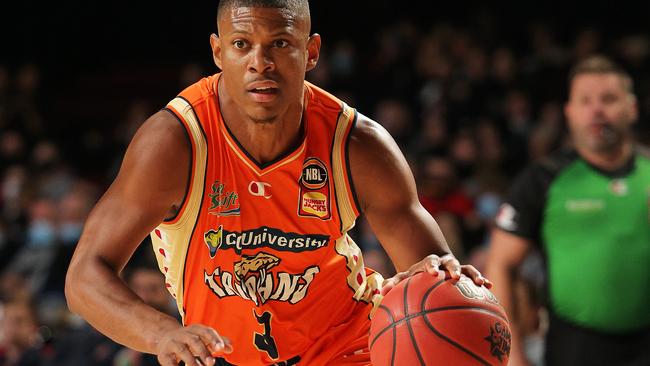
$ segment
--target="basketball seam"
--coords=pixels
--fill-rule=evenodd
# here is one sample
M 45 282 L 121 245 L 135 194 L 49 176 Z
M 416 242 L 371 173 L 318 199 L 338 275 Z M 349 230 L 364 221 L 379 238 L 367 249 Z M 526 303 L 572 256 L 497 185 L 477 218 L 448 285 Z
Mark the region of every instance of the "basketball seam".
M 372 348 L 379 337 L 384 333 L 388 331 L 391 327 L 390 326 L 383 329 L 371 340 L 369 349 L 373 349 Z M 394 321 L 394 318 L 389 308 L 384 305 L 380 305 L 378 309 L 382 309 L 386 311 L 390 319 L 391 325 Z
M 425 323 L 430 329 L 432 331 L 439 337 L 453 346 L 466 353 L 478 361 L 483 365 L 487 366 L 491 366 L 491 364 L 482 358 L 471 351 L 467 349 L 453 340 L 447 337 L 438 331 L 429 321 L 426 317 L 423 317 Z
M 396 327 L 401 323 L 406 322 L 409 330 L 410 336 L 419 359 L 423 366 L 424 362 L 418 350 L 410 324 L 410 320 L 419 316 L 423 316 L 426 326 L 440 338 L 453 346 L 466 353 L 478 361 L 483 365 L 487 366 L 491 366 L 491 364 L 453 340 L 445 336 L 436 329 L 424 315 L 436 312 L 460 310 L 467 310 L 487 313 L 495 316 L 507 322 L 507 318 L 495 311 L 478 306 L 447 306 L 424 310 L 426 304 L 426 300 L 430 293 L 437 287 L 446 281 L 443 279 L 436 283 L 425 292 L 421 305 L 420 312 L 412 314 L 408 314 L 407 294 L 408 286 L 410 282 L 410 277 L 405 286 L 404 304 L 405 314 L 403 318 L 396 321 L 390 309 L 384 305 L 380 305 L 379 308 L 384 309 L 387 313 L 390 319 L 391 324 L 380 331 L 377 334 L 370 343 L 371 350 L 378 338 L 389 330 L 393 331 L 393 350 L 391 360 L 391 365 L 394 365 L 396 346 Z
M 404 290 L 404 310 L 407 327 L 413 347 L 420 362 L 421 366 L 426 366 L 423 359 L 418 347 L 412 328 L 410 323 L 410 319 L 408 311 L 408 289 L 412 276 L 407 281 Z
M 391 362 L 391 366 L 394 366 L 395 361 L 396 349 L 396 329 L 394 326 L 392 329 L 392 335 L 393 335 L 392 339 L 393 345 L 392 344 Z M 391 322 L 395 320 L 394 319 L 391 312 Z
M 396 325 L 402 323 L 409 316 L 406 316 L 396 322 L 389 308 L 384 305 L 380 305 L 379 308 L 386 310 L 390 317 L 391 324 L 380 331 L 377 334 L 373 339 L 370 344 L 370 348 L 372 348 L 378 338 L 386 332 L 391 329 L 395 332 Z M 429 292 L 444 282 L 444 279 L 433 285 L 431 289 L 427 293 Z M 423 314 L 422 312 L 415 314 L 414 317 Z M 426 292 L 425 295 L 426 297 Z
M 490 366 L 492 365 L 482 358 L 446 336 L 441 333 L 435 328 L 424 314 L 440 311 L 457 310 L 468 310 L 486 312 L 502 318 L 499 314 L 483 308 L 475 306 L 452 306 L 435 308 L 424 311 L 426 301 L 430 293 L 435 287 L 435 286 L 428 290 L 423 297 L 421 305 L 421 314 L 424 321 L 428 328 L 437 336 L 448 343 L 469 355 L 481 363 L 483 365 Z
M 380 331 L 374 339 L 375 339 L 381 335 L 389 330 L 389 328 L 397 326 L 399 324 L 417 317 L 428 314 L 437 312 L 459 310 L 468 310 L 482 312 L 494 315 L 507 322 L 507 319 L 500 315 L 500 314 L 484 308 L 476 306 L 450 306 L 448 307 L 441 307 L 427 310 L 410 315 L 396 321 L 392 324 L 386 327 Z M 392 322 L 394 320 L 391 318 Z

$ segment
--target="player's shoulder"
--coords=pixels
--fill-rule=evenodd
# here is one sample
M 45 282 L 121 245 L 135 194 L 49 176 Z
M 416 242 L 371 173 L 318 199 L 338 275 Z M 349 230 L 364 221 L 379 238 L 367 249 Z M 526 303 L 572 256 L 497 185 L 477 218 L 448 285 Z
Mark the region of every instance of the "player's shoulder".
M 357 112 L 355 118 L 354 129 L 351 131 L 350 146 L 358 150 L 359 149 L 378 152 L 377 148 L 384 148 L 394 144 L 394 141 L 389 133 L 381 124 L 362 114 Z
M 187 87 L 178 94 L 178 98 L 179 97 L 186 100 L 188 104 L 193 106 L 198 104 L 208 98 L 213 97 L 216 91 L 216 87 L 215 84 L 218 80 L 220 74 L 215 74 L 210 76 L 204 77 L 192 84 Z
M 337 113 L 340 112 L 344 104 L 339 98 L 327 91 L 319 87 L 312 83 L 305 81 L 305 87 L 307 95 L 308 103 L 308 112 L 312 112 L 317 109 L 323 109 L 328 111 Z
M 146 144 L 150 146 L 167 146 L 171 147 L 180 144 L 184 146 L 187 139 L 186 131 L 178 116 L 172 111 L 167 108 L 163 108 L 148 118 L 141 126 L 134 137 L 133 142 L 137 142 L 141 144 Z

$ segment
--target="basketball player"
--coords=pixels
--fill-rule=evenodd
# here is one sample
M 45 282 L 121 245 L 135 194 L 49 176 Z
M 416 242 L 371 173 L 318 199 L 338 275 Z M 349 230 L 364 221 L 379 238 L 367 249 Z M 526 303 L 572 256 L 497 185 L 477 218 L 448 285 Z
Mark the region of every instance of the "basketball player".
M 218 7 L 218 34 L 210 37 L 214 60 L 221 72 L 196 82 L 143 124 L 130 145 L 117 178 L 88 219 L 67 276 L 66 293 L 70 308 L 116 341 L 140 351 L 156 354 L 162 365 L 197 364 L 195 358 L 206 365 L 231 363 L 238 365 L 370 365 L 367 347 L 370 312 L 386 291 L 415 272 L 427 271 L 434 275 L 439 267 L 448 270 L 456 280 L 463 272 L 480 285 L 490 285 L 474 267 L 458 264 L 435 223 L 418 202 L 413 178 L 399 149 L 384 129 L 328 93 L 304 80 L 305 72 L 316 67 L 321 41 L 319 34 L 310 34 L 310 16 L 307 0 L 223 0 Z M 176 299 L 184 324 L 144 304 L 117 276 L 144 236 L 150 233 L 168 289 Z M 400 274 L 386 280 L 364 267 L 362 253 L 346 233 L 363 211 Z
M 649 210 L 650 178 L 650 154 L 634 144 L 631 129 L 638 115 L 631 77 L 619 67 L 604 57 L 594 56 L 576 64 L 569 77 L 569 97 L 565 111 L 573 143 L 573 150 L 560 152 L 529 167 L 516 180 L 496 220 L 498 228 L 493 231 L 487 272 L 498 285 L 494 291 L 508 312 L 513 315 L 513 275 L 532 246 L 539 246 L 545 257 L 548 281 L 547 296 L 550 321 L 546 342 L 546 364 L 555 366 L 572 365 L 650 365 L 650 221 Z M 513 332 L 510 366 L 528 365 L 514 319 L 510 319 Z

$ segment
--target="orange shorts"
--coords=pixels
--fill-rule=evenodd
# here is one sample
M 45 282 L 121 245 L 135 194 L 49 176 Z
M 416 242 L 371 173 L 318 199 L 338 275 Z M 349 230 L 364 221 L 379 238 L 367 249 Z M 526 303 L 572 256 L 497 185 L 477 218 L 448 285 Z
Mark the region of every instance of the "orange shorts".
M 350 323 L 342 324 L 330 330 L 317 341 L 314 344 L 308 351 L 301 355 L 301 359 L 298 365 L 321 366 L 331 365 L 342 366 L 371 366 L 370 353 L 368 347 L 370 321 L 365 317 L 361 317 Z

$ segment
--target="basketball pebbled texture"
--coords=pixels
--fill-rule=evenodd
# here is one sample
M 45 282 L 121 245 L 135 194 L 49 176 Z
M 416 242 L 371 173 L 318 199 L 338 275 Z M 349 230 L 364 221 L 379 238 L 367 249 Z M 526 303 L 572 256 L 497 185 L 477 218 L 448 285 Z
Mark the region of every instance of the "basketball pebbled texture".
M 452 365 L 456 366 L 473 365 L 487 365 L 496 366 L 507 365 L 511 339 L 507 316 L 495 297 L 487 288 L 476 286 L 470 278 L 464 276 L 455 284 L 440 271 L 438 277 L 425 273 L 419 273 L 398 284 L 384 298 L 380 306 L 373 315 L 369 341 L 373 366 L 394 365 Z

